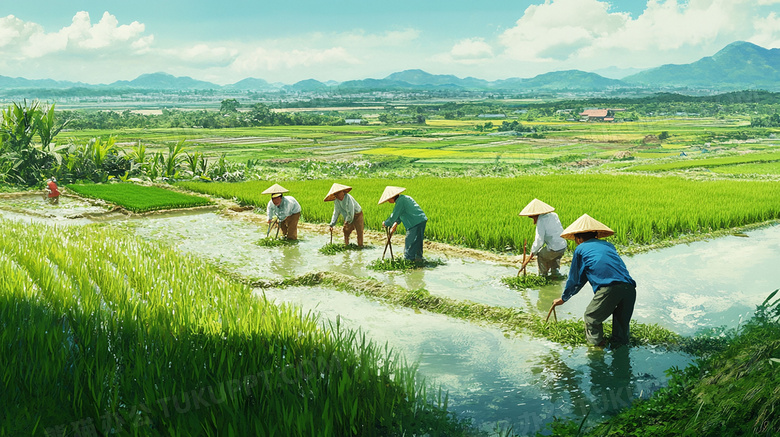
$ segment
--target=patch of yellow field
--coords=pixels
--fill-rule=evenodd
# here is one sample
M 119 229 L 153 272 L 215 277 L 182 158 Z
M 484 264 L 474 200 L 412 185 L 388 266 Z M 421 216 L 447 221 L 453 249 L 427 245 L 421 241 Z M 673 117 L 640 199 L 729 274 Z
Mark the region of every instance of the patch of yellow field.
M 414 158 L 431 158 L 454 157 L 458 155 L 466 155 L 466 154 L 454 151 L 434 149 L 395 148 L 376 148 L 373 149 L 361 151 L 362 154 L 377 155 L 385 155 L 400 156 Z

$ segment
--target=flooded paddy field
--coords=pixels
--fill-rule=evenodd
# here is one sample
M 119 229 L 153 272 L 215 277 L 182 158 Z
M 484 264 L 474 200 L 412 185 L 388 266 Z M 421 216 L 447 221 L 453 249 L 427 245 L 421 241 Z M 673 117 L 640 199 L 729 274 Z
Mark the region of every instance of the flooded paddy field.
M 505 333 L 500 327 L 463 321 L 424 311 L 391 305 L 319 285 L 255 290 L 259 298 L 294 304 L 319 316 L 322 323 L 335 322 L 362 331 L 372 341 L 389 346 L 411 362 L 418 362 L 420 374 L 430 383 L 448 392 L 450 410 L 470 419 L 483 430 L 512 426 L 517 433 L 534 433 L 555 417 L 581 418 L 590 411 L 590 421 L 628 405 L 631 399 L 646 397 L 666 382 L 665 370 L 674 366 L 683 367 L 692 361 L 692 356 L 658 347 L 634 347 L 605 352 L 584 347 L 567 347 L 542 339 Z M 111 216 L 116 220 L 104 220 L 105 208 L 64 197 L 59 206 L 49 205 L 36 195 L 26 199 L 0 198 L 0 218 L 41 221 L 54 225 L 83 224 L 99 221 L 169 245 L 222 266 L 226 270 L 251 279 L 281 280 L 319 271 L 330 271 L 409 289 L 424 289 L 433 295 L 545 314 L 552 300 L 560 296 L 563 281 L 534 290 L 516 291 L 504 286 L 499 279 L 517 274 L 517 268 L 467 257 L 427 251 L 425 256 L 443 260 L 445 265 L 406 272 L 379 272 L 365 267 L 372 261 L 382 257 L 383 244 L 372 240 L 368 249 L 324 256 L 318 250 L 328 242 L 331 236 L 305 229 L 298 244 L 269 248 L 255 243 L 266 236 L 266 226 L 210 212 L 173 213 L 142 217 Z M 745 237 L 730 236 L 657 250 L 623 258 L 637 284 L 638 299 L 633 319 L 643 323 L 656 323 L 683 335 L 718 326 L 736 327 L 780 282 L 780 270 L 773 268 L 780 259 L 780 227 L 776 226 L 749 231 Z M 587 285 L 581 292 L 557 311 L 560 318 L 580 319 L 593 293 Z M 334 242 L 342 237 L 334 231 Z

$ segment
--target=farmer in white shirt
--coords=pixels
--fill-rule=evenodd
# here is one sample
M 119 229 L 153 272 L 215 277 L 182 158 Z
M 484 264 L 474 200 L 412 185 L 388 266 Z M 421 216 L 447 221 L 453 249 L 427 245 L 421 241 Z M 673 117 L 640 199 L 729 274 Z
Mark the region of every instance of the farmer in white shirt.
M 551 269 L 551 276 L 559 276 L 560 261 L 567 247 L 566 241 L 560 236 L 563 231 L 563 228 L 558 216 L 554 211 L 553 207 L 537 199 L 533 199 L 519 214 L 521 216 L 527 216 L 531 218 L 536 226 L 535 240 L 530 250 L 531 254 L 536 256 L 537 260 L 539 275 L 546 276 Z
M 339 216 L 343 216 L 344 222 L 343 226 L 344 242 L 345 246 L 349 244 L 350 235 L 353 230 L 356 230 L 357 244 L 359 247 L 363 247 L 363 241 L 364 221 L 362 209 L 358 203 L 352 196 L 348 194 L 352 187 L 336 183 L 334 183 L 324 200 L 325 202 L 334 201 L 334 210 L 331 221 L 329 224 L 331 231 L 336 224 Z
M 297 228 L 301 213 L 301 207 L 297 200 L 291 196 L 283 196 L 288 190 L 278 184 L 274 184 L 260 194 L 270 194 L 271 198 L 267 206 L 267 216 L 269 226 L 275 216 L 277 218 L 281 232 L 289 240 L 297 240 Z

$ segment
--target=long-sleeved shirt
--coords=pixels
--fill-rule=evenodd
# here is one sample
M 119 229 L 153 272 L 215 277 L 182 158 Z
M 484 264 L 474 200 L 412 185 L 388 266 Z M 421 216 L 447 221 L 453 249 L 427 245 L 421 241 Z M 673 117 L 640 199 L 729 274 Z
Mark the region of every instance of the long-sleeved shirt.
M 295 198 L 291 196 L 282 196 L 282 200 L 279 206 L 274 205 L 273 200 L 268 202 L 267 213 L 268 220 L 271 220 L 275 216 L 281 221 L 294 214 L 301 212 L 301 207 Z
M 538 254 L 545 244 L 549 250 L 554 251 L 564 250 L 567 246 L 566 241 L 560 236 L 563 231 L 562 225 L 557 214 L 553 212 L 539 215 L 537 221 L 535 239 L 530 251 L 533 254 Z
M 411 197 L 404 195 L 399 195 L 395 203 L 395 205 L 390 217 L 384 221 L 384 226 L 390 226 L 394 223 L 402 222 L 404 226 L 407 230 L 428 220 L 425 214 L 418 205 Z
M 336 223 L 340 214 L 344 217 L 344 223 L 352 223 L 355 214 L 362 212 L 361 206 L 358 203 L 353 197 L 346 193 L 343 200 L 335 199 L 334 202 L 334 212 L 329 226 L 333 227 Z
M 566 285 L 561 297 L 562 301 L 567 301 L 581 290 L 586 282 L 590 282 L 594 293 L 601 287 L 616 283 L 625 283 L 636 286 L 636 282 L 631 277 L 624 263 L 611 243 L 597 238 L 594 238 L 583 242 L 576 247 L 571 264 Z

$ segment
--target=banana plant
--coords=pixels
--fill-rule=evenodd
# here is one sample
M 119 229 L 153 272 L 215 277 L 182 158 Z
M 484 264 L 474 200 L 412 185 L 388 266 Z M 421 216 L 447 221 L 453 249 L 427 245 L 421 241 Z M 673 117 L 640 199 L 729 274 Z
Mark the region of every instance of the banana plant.
M 163 171 L 163 176 L 171 178 L 177 176 L 181 159 L 179 155 L 184 151 L 184 144 L 185 140 L 182 140 L 175 144 L 170 144 L 168 147 L 168 154 L 164 158 L 162 163 Z

